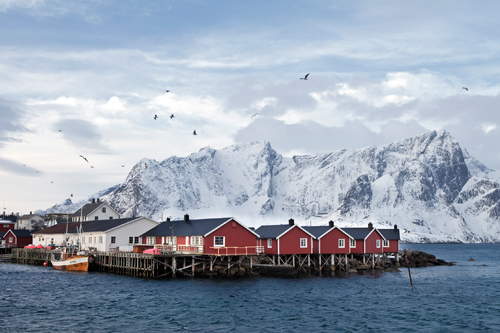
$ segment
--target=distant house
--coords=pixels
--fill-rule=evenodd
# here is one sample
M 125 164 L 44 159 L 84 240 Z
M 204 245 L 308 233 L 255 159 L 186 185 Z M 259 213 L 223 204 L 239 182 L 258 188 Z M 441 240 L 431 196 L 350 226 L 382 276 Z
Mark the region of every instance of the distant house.
M 32 214 L 32 212 L 29 213 L 31 214 L 24 215 L 18 218 L 17 221 L 17 229 L 22 230 L 32 230 L 37 226 L 43 226 L 44 218 L 41 216 L 37 214 Z
M 121 216 L 107 203 L 98 199 L 100 198 L 96 199 L 92 199 L 92 202 L 85 205 L 73 214 L 71 216 L 70 214 L 71 222 L 78 222 L 82 219 L 82 222 L 87 221 L 105 220 L 112 219 L 117 219 Z
M 313 254 L 313 249 L 315 237 L 309 232 L 302 227 L 295 225 L 294 220 L 290 219 L 288 225 L 265 225 L 258 228 L 254 231 L 259 235 L 259 245 L 264 247 L 265 254 L 274 254 L 278 255 L 287 254 Z
M 257 233 L 232 217 L 204 219 L 190 219 L 187 213 L 183 220 L 167 221 L 161 223 L 154 228 L 142 234 L 143 244 L 155 245 L 158 248 L 163 248 L 168 251 L 190 253 L 194 253 L 216 255 L 234 255 L 255 254 L 260 253 L 257 244 Z
M 5 247 L 9 248 L 14 247 L 23 247 L 28 245 L 31 244 L 32 239 L 30 230 L 19 230 L 17 229 L 13 230 L 11 229 L 4 234 L 2 238 L 4 239 L 5 243 Z
M 87 249 L 91 248 L 100 251 L 116 251 L 121 246 L 125 246 L 137 244 L 141 242 L 140 235 L 158 225 L 158 222 L 145 217 L 137 217 L 132 218 L 126 218 L 112 219 L 93 221 L 61 223 L 51 227 L 33 233 L 33 245 L 40 244 L 46 246 L 49 244 L 53 244 L 57 246 L 62 246 L 64 241 L 65 244 L 81 244 L 83 249 Z M 80 223 L 82 227 L 79 231 Z
M 16 223 L 9 220 L 6 220 L 0 219 L 0 235 L 2 235 L 6 232 L 11 229 L 15 229 L 15 227 Z
M 400 231 L 397 227 L 397 225 L 394 225 L 394 228 L 390 229 L 378 229 L 384 237 L 385 239 L 383 242 L 383 249 L 384 253 L 397 253 L 399 250 L 400 235 Z
M 360 227 L 354 228 L 342 228 L 343 231 L 352 237 L 355 241 L 350 247 L 350 253 L 367 254 L 376 254 L 384 252 L 383 243 L 385 239 L 381 232 L 375 228 L 373 228 L 373 224 L 369 223 L 367 228 Z

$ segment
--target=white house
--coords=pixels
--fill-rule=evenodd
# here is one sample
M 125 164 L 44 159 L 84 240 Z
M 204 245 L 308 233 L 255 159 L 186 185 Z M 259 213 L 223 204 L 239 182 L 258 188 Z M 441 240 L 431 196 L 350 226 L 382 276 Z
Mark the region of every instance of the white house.
M 35 224 L 39 224 L 41 226 L 43 225 L 44 219 L 43 217 L 37 214 L 32 214 L 32 212 L 29 213 L 31 214 L 27 214 L 22 216 L 17 219 L 17 229 L 20 230 L 32 230 Z
M 80 241 L 83 249 L 95 249 L 98 251 L 115 251 L 121 246 L 127 246 L 142 243 L 141 235 L 158 225 L 160 223 L 145 217 L 135 217 L 133 218 L 126 218 L 79 222 L 61 223 L 49 228 L 38 231 L 32 234 L 34 246 L 40 244 L 46 246 L 50 244 L 54 244 L 58 246 L 62 246 L 65 240 L 67 244 L 76 244 Z M 80 223 L 83 231 L 79 232 Z
M 118 219 L 121 217 L 109 204 L 104 201 L 100 201 L 98 197 L 98 199 L 92 199 L 92 202 L 85 205 L 76 212 L 70 216 L 72 222 L 78 222 L 82 219 L 82 222 L 87 221 Z

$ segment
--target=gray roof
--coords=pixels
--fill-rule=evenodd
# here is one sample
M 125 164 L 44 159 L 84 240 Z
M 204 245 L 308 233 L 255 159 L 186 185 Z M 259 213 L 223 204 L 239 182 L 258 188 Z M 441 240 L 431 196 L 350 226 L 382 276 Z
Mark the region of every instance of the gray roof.
M 261 239 L 272 238 L 276 238 L 287 230 L 292 227 L 288 224 L 283 224 L 285 225 L 267 225 L 261 226 L 254 231 L 259 235 Z
M 392 228 L 393 229 L 376 229 L 383 235 L 385 239 L 390 240 L 400 240 L 400 231 L 401 230 Z
M 31 237 L 32 230 L 27 230 L 11 229 L 10 231 L 17 237 Z M 7 231 L 4 235 L 4 237 L 9 232 Z
M 225 222 L 229 220 L 235 218 L 229 217 L 223 218 L 197 219 L 190 219 L 187 223 L 183 220 L 166 221 L 161 223 L 157 226 L 153 228 L 145 233 L 141 235 L 141 237 L 166 236 L 172 236 L 172 234 L 175 236 L 203 236 L 214 229 L 218 227 Z M 173 225 L 173 229 L 171 228 Z
M 36 216 L 38 217 L 42 217 L 38 214 L 27 214 L 23 215 L 17 219 L 27 220 L 25 219 L 31 219 L 31 218 Z
M 87 216 L 100 206 L 105 203 L 104 201 L 100 201 L 98 202 L 93 202 L 86 204 L 81 208 L 74 213 L 75 214 L 70 215 L 70 217 L 74 217 Z M 83 208 L 83 212 L 81 212 L 82 210 Z
M 71 232 L 76 232 L 76 228 L 80 226 L 80 222 L 63 222 L 47 228 L 35 232 L 32 234 L 56 234 L 65 233 L 67 228 L 69 234 Z M 84 221 L 86 222 L 82 222 L 82 226 L 85 230 L 86 225 L 96 222 L 97 221 Z
M 330 229 L 332 229 L 328 226 L 303 226 L 305 227 L 301 227 L 304 229 L 315 237 L 315 238 L 319 238 L 321 236 Z
M 123 218 L 119 219 L 101 220 L 93 221 L 90 223 L 83 226 L 83 232 L 103 232 L 114 228 L 129 222 L 133 220 L 139 219 L 142 217 L 136 217 L 132 218 Z M 74 229 L 69 233 L 76 233 L 78 229 Z
M 341 229 L 352 237 L 357 240 L 362 239 L 364 240 L 372 230 L 366 227 L 361 227 L 359 228 L 341 228 Z

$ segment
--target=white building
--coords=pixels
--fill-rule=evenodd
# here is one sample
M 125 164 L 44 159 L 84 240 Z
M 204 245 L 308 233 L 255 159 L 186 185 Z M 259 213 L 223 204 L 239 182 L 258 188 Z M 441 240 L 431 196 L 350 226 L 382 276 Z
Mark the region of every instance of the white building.
M 82 222 L 82 232 L 78 233 L 80 223 L 73 222 L 67 223 L 68 232 L 66 237 L 66 226 L 62 223 L 33 233 L 33 244 L 36 245 L 40 244 L 46 246 L 50 244 L 54 244 L 58 246 L 62 246 L 65 239 L 67 237 L 67 243 L 72 244 L 77 244 L 80 239 L 82 249 L 94 249 L 98 251 L 116 251 L 121 246 L 129 246 L 142 243 L 142 239 L 140 235 L 153 228 L 160 223 L 145 217 L 135 217 L 133 218 L 124 218 Z
M 17 228 L 15 229 L 22 230 L 32 230 L 35 224 L 38 224 L 39 226 L 43 226 L 44 218 L 41 216 L 37 214 L 32 214 L 32 212 L 29 213 L 31 214 L 24 215 L 18 218 L 17 221 Z
M 112 219 L 119 219 L 120 215 L 107 203 L 98 199 L 92 199 L 92 202 L 85 205 L 76 212 L 70 216 L 72 222 L 78 222 L 82 219 L 82 222 L 87 221 L 105 220 Z

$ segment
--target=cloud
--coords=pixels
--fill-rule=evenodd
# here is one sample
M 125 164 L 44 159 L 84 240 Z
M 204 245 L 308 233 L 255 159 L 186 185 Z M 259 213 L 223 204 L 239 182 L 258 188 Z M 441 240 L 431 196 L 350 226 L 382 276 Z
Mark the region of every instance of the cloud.
M 6 158 L 0 157 L 0 172 L 7 174 L 15 174 L 25 176 L 33 177 L 37 177 L 43 175 L 41 171 L 28 165 L 17 162 Z
M 108 147 L 103 142 L 103 137 L 96 126 L 92 122 L 79 119 L 64 119 L 59 121 L 55 125 L 55 129 L 62 130 L 63 137 L 68 141 L 78 148 L 77 152 L 89 152 L 107 154 L 111 153 Z
M 2 147 L 6 142 L 19 141 L 19 140 L 15 135 L 16 132 L 23 132 L 27 130 L 21 123 L 22 112 L 19 105 L 16 103 L 8 101 L 4 99 L 0 98 L 0 147 Z

